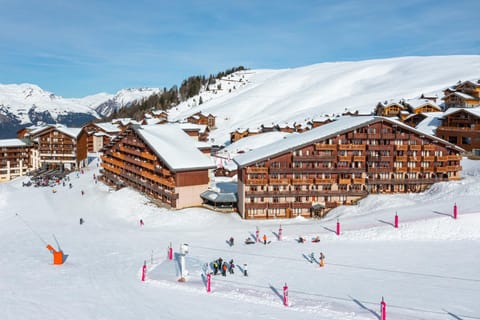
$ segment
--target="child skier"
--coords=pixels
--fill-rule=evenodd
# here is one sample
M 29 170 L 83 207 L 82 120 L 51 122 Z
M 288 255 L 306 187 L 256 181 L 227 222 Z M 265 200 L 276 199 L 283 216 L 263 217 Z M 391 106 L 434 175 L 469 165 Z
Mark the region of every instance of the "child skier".
M 231 259 L 229 263 L 229 272 L 230 274 L 234 274 L 234 267 L 235 267 L 233 259 Z
M 321 253 L 320 251 L 319 261 L 320 259 L 319 266 L 322 267 L 324 266 L 324 262 L 325 256 L 322 251 Z

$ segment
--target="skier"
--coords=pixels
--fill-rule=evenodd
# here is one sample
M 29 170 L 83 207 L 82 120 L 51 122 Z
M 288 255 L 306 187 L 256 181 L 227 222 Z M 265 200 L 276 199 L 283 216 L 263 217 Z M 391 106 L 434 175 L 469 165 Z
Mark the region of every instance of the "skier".
M 71 190 L 72 186 L 72 185 L 73 184 L 69 183 L 69 187 Z
M 213 263 L 214 273 L 214 275 L 217 275 L 219 267 L 218 262 L 216 259 Z
M 267 243 L 267 238 L 266 234 L 263 235 L 263 240 L 265 246 Z
M 246 278 L 248 276 L 247 269 L 247 264 L 244 264 L 243 267 L 243 273 Z
M 232 237 L 230 237 L 229 241 L 229 245 L 232 247 L 234 244 L 234 238 Z
M 313 263 L 315 259 L 314 257 L 314 253 L 312 252 L 310 255 L 310 262 Z
M 229 272 L 230 274 L 234 274 L 234 267 L 235 267 L 233 259 L 231 259 L 229 263 Z
M 79 222 L 81 226 L 84 222 L 83 218 L 80 218 L 79 221 Z
M 321 241 L 320 240 L 320 239 L 318 235 L 313 239 L 312 238 L 312 242 L 316 243 Z
M 227 264 L 225 261 L 222 266 L 222 275 L 226 277 L 226 273 L 227 269 L 228 269 Z
M 140 222 L 140 226 L 144 226 L 144 223 L 142 219 L 140 219 L 139 224 Z
M 245 240 L 245 244 L 248 244 L 246 245 L 250 244 L 254 244 L 256 242 L 254 241 L 249 237 Z
M 81 190 L 81 194 L 83 197 L 84 193 L 84 192 L 85 191 Z
M 300 243 L 304 243 L 305 241 L 305 239 L 301 236 L 299 236 L 298 242 Z
M 321 253 L 320 251 L 319 261 L 320 259 L 319 266 L 322 267 L 324 266 L 324 262 L 325 256 L 322 251 Z

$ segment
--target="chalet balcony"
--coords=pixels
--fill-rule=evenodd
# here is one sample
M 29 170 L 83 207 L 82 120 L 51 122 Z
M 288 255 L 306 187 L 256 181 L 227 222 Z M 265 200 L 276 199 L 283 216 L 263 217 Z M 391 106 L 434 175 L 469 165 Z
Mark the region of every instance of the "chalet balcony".
M 353 180 L 353 184 L 365 184 L 365 180 L 366 182 L 365 178 L 354 178 Z
M 393 133 L 382 133 L 382 139 L 394 140 L 396 135 Z
M 335 208 L 339 205 L 338 204 L 337 202 L 332 202 L 326 201 L 325 203 L 325 207 L 328 208 Z
M 447 156 L 439 156 L 437 157 L 437 161 L 443 162 L 450 161 L 461 160 L 461 155 L 458 159 L 454 154 L 453 156 L 449 155 L 445 155 Z
M 263 203 L 256 202 L 252 203 L 245 203 L 245 208 L 248 209 L 266 209 L 267 207 L 267 203 Z
M 145 171 L 144 171 L 142 172 L 141 173 L 142 178 L 143 177 L 159 183 L 168 187 L 173 188 L 175 187 L 175 183 L 173 179 L 173 178 L 168 179 L 160 177 L 149 172 Z
M 361 151 L 366 150 L 366 145 L 362 144 L 340 144 L 339 146 L 338 144 L 338 149 L 341 150 L 359 150 Z
M 392 150 L 392 145 L 384 145 L 374 144 L 376 145 L 371 144 L 373 145 L 368 145 L 368 150 L 379 151 L 388 150 Z
M 395 161 L 402 162 L 407 162 L 407 158 L 408 160 L 407 156 L 395 156 Z
M 395 139 L 398 140 L 409 140 L 410 138 L 410 134 L 398 133 L 395 134 Z
M 462 169 L 463 168 L 459 165 L 455 165 L 457 166 L 450 166 L 446 167 L 449 169 L 447 170 L 451 172 L 456 171 L 461 171 Z
M 286 185 L 290 184 L 290 179 L 286 178 L 270 178 L 269 180 L 269 184 L 274 185 Z
M 289 207 L 290 206 L 289 202 L 270 202 L 272 203 L 268 203 L 268 208 L 270 208 L 275 209 L 273 208 L 285 209 Z
M 368 133 L 367 136 L 368 139 L 377 140 L 382 139 L 382 135 L 379 133 Z
M 476 125 L 474 128 L 468 127 L 463 127 L 445 126 L 441 126 L 436 129 L 437 134 L 444 133 L 452 132 L 463 133 L 467 133 L 473 132 L 471 133 L 476 133 L 480 134 L 480 125 Z
M 416 151 L 421 151 L 422 147 L 421 145 L 409 145 L 409 150 Z
M 438 178 L 434 179 L 430 178 L 417 178 L 415 179 L 369 179 L 368 182 L 369 185 L 412 185 L 416 184 L 420 185 L 425 184 L 432 184 L 438 182 L 448 181 L 448 178 Z
M 251 178 L 247 179 L 246 184 L 251 185 L 264 185 L 268 184 L 268 179 L 249 179 Z
M 408 149 L 408 145 L 395 145 L 395 150 L 398 151 L 407 151 Z
M 131 138 L 126 138 L 128 137 L 121 139 L 121 142 L 129 145 L 141 148 L 144 148 L 145 146 L 141 141 Z
M 408 167 L 408 172 L 421 172 L 421 167 L 419 166 L 417 167 Z
M 301 185 L 312 184 L 314 183 L 314 179 L 312 178 L 303 178 L 297 179 L 293 178 L 291 181 L 292 184 L 295 185 Z
M 268 168 L 266 167 L 247 167 L 246 170 L 247 173 L 268 173 Z
M 166 168 L 155 167 L 154 170 L 157 173 L 159 173 L 165 176 L 170 176 L 173 174 Z
M 308 209 L 312 208 L 312 202 L 291 202 L 291 207 L 294 208 L 301 208 Z
M 407 172 L 407 167 L 394 167 L 393 170 L 394 168 L 394 172 L 399 172 L 403 173 Z
M 367 169 L 365 168 L 361 168 L 343 167 L 338 167 L 336 168 L 332 168 L 334 169 L 330 171 L 344 173 L 353 173 L 358 174 L 356 173 L 362 174 L 360 173 L 366 172 Z
M 420 162 L 421 158 L 421 156 L 408 156 L 408 161 L 411 162 Z
M 107 163 L 115 165 L 119 167 L 124 167 L 124 163 L 122 161 L 111 158 L 107 156 L 101 155 L 100 157 L 103 162 L 107 162 Z
M 366 156 L 353 156 L 353 161 L 356 162 L 365 162 L 366 160 Z
M 335 156 L 331 155 L 304 155 L 300 156 L 296 155 L 293 155 L 292 158 L 293 161 L 333 161 L 337 158 Z
M 368 172 L 373 173 L 387 173 L 391 172 L 392 169 L 389 167 L 369 167 L 367 170 Z
M 339 184 L 351 184 L 351 179 L 349 178 L 342 179 L 341 177 L 338 181 Z
M 424 156 L 423 159 L 423 161 L 431 162 L 435 161 L 435 156 Z
M 315 150 L 337 150 L 337 146 L 336 144 L 330 145 L 332 144 L 321 144 L 317 143 L 316 145 L 315 143 Z
M 450 168 L 446 166 L 444 167 L 435 167 L 435 172 L 442 173 L 446 173 L 450 170 L 447 169 Z
M 352 160 L 352 156 L 338 156 L 338 161 L 343 162 L 351 162 Z
M 316 178 L 314 180 L 316 185 L 317 184 L 332 184 L 336 183 L 336 179 L 330 178 Z
M 149 160 L 154 161 L 158 158 L 154 155 L 148 152 L 141 152 L 141 157 L 142 157 Z
M 435 149 L 435 145 L 423 145 L 423 150 L 428 151 L 435 151 L 436 147 Z
M 435 168 L 432 164 L 432 166 L 426 167 L 421 167 L 421 172 L 427 173 L 431 173 L 435 172 Z
M 102 162 L 101 165 L 104 169 L 110 172 L 112 172 L 118 175 L 120 175 L 122 170 L 119 168 L 114 167 L 108 164 L 109 163 Z
M 393 160 L 393 156 L 380 156 L 380 161 L 387 162 L 392 162 Z

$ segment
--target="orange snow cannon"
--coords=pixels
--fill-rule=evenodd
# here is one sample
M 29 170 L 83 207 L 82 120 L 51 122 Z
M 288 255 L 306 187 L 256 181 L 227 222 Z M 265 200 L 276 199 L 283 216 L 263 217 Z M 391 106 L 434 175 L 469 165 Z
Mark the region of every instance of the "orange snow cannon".
M 63 264 L 63 252 L 61 251 L 56 251 L 52 246 L 48 244 L 46 248 L 53 254 L 53 264 L 55 265 L 59 265 Z

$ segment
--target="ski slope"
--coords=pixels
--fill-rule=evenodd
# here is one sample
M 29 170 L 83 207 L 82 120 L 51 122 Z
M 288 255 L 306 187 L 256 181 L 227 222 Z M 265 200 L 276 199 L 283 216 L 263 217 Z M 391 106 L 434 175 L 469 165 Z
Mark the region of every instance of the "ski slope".
M 95 160 L 84 174 L 71 174 L 72 189 L 58 185 L 56 194 L 49 188 L 22 187 L 23 178 L 0 185 L 0 239 L 4 246 L 0 258 L 0 319 L 219 319 L 227 317 L 234 319 L 378 319 L 381 296 L 385 297 L 388 319 L 480 319 L 480 249 L 480 163 L 464 159 L 462 163 L 464 178 L 460 181 L 437 184 L 422 194 L 380 195 L 369 196 L 356 206 L 336 208 L 323 220 L 294 219 L 290 220 L 242 221 L 237 214 L 221 214 L 198 208 L 172 211 L 152 205 L 140 194 L 127 188 L 114 193 L 101 183 L 94 184 L 93 174 L 99 174 Z M 212 276 L 212 293 L 206 293 L 203 275 L 205 264 L 220 257 L 227 261 L 233 258 L 237 266 L 234 275 Z M 186 261 L 189 274 L 185 283 L 180 283 L 178 262 L 167 260 L 167 247 L 171 242 L 176 253 L 183 242 L 190 245 Z M 60 247 L 68 257 L 62 266 L 52 265 L 52 256 L 45 247 L 46 243 Z M 243 239 L 254 236 L 256 227 L 272 242 L 267 245 L 260 244 L 244 245 Z M 321 243 L 299 243 L 295 240 L 301 235 L 309 239 L 320 235 Z M 282 306 L 283 287 L 286 282 L 289 288 L 289 307 Z M 147 261 L 147 281 L 140 282 L 142 264 Z M 322 269 L 317 265 L 320 251 L 326 255 L 326 265 Z M 459 206 L 459 218 L 455 221 L 451 215 L 454 202 Z M 395 212 L 399 214 L 400 226 L 397 230 L 392 225 Z M 334 234 L 337 218 L 341 224 L 341 236 Z M 230 248 L 225 241 L 232 235 L 236 244 Z M 249 276 L 245 278 L 240 271 L 246 262 Z M 280 223 L 283 229 L 283 240 L 277 240 Z M 308 257 L 313 251 L 316 261 L 312 263 Z M 80 216 L 86 221 L 83 225 L 78 224 Z M 139 227 L 139 219 L 143 219 L 145 226 Z

